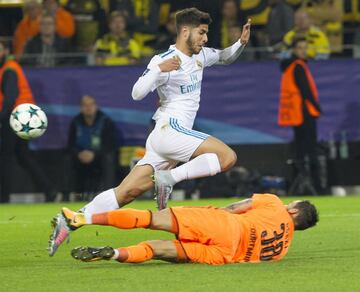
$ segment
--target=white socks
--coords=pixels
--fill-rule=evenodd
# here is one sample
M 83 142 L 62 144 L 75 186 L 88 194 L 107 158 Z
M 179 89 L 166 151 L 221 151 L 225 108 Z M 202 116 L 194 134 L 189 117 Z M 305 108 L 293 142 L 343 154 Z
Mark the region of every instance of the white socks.
M 180 166 L 170 170 L 170 173 L 175 182 L 176 183 L 184 180 L 197 178 L 209 176 L 212 176 L 220 172 L 221 172 L 221 168 L 220 163 L 218 157 L 215 153 L 206 153 L 199 156 Z
M 119 252 L 118 249 L 114 249 L 114 253 L 115 251 L 114 256 L 110 259 L 117 260 L 119 256 Z
M 213 153 L 206 153 L 199 156 L 182 165 L 164 173 L 163 172 L 163 176 L 168 176 L 167 180 L 169 180 L 174 184 L 184 180 L 197 178 L 209 176 L 212 176 L 222 171 L 219 160 L 217 155 Z M 92 224 L 92 215 L 96 213 L 102 213 L 120 208 L 115 194 L 114 189 L 110 189 L 103 192 L 98 195 L 90 202 L 80 210 L 84 213 L 87 224 Z
M 113 189 L 109 189 L 109 190 L 103 192 L 98 195 L 90 202 L 81 209 L 85 216 L 87 224 L 91 224 L 92 220 L 92 215 L 96 213 L 101 213 L 113 210 L 120 208 L 119 207 L 115 193 Z

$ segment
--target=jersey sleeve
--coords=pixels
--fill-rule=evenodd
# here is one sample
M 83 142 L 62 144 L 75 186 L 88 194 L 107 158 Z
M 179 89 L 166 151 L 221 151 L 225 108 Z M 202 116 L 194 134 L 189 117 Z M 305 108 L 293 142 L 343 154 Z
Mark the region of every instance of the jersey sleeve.
M 243 44 L 241 44 L 240 40 L 239 40 L 235 42 L 235 43 L 228 47 L 221 50 L 216 50 L 218 49 L 204 47 L 202 51 L 203 52 L 205 68 L 214 64 L 225 65 L 226 65 L 230 64 L 237 60 L 237 59 L 241 54 L 246 46 Z
M 158 65 L 164 60 L 160 56 L 156 55 L 152 59 L 148 65 L 147 68 L 134 85 L 132 91 L 132 96 L 134 100 L 142 100 L 150 91 L 154 91 L 158 87 L 167 82 L 169 78 L 169 72 L 163 73 Z
M 269 194 L 254 194 L 252 197 L 252 208 L 254 209 L 259 208 L 270 207 L 283 206 L 283 204 L 281 200 L 275 195 Z
M 157 77 L 155 82 L 152 86 L 150 91 L 154 91 L 158 86 L 162 85 L 168 81 L 169 77 L 169 72 L 161 72 L 159 66 L 157 66 L 165 60 L 160 57 L 161 56 L 155 55 L 150 62 L 147 67 L 147 68 L 142 75 L 142 77 L 146 75 L 150 70 L 159 71 L 160 73 Z
M 202 52 L 202 54 L 204 58 L 204 65 L 205 67 L 209 67 L 215 64 L 219 61 L 220 57 L 220 56 L 219 52 L 221 51 L 213 48 L 203 47 Z

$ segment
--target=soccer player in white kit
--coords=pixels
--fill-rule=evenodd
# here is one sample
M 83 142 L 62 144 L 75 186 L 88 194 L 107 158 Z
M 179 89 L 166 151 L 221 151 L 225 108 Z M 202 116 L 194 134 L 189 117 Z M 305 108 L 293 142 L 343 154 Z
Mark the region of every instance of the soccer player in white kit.
M 155 192 L 159 210 L 165 208 L 174 184 L 183 180 L 215 175 L 220 172 L 230 169 L 235 163 L 237 158 L 235 152 L 223 142 L 204 133 L 192 130 L 193 123 L 199 106 L 202 80 L 204 68 L 216 64 L 230 64 L 238 58 L 250 37 L 250 20 L 244 25 L 240 39 L 230 47 L 220 50 L 204 47 L 207 41 L 208 27 L 211 21 L 210 15 L 195 8 L 188 8 L 176 13 L 177 40 L 175 45 L 170 46 L 169 50 L 153 57 L 144 73 L 135 84 L 132 91 L 133 100 L 141 100 L 151 91 L 157 89 L 160 100 L 160 105 L 153 118 L 156 122 L 155 128 L 150 134 L 146 142 L 146 151 L 145 155 L 117 187 L 103 192 L 98 195 L 89 203 L 81 209 L 85 216 L 91 218 L 92 214 L 118 209 L 134 200 L 139 195 L 155 186 Z M 59 213 L 52 221 L 53 231 L 49 241 L 49 255 L 53 256 L 59 246 L 69 235 L 72 230 L 68 224 L 63 214 Z M 179 162 L 184 162 L 181 166 L 175 167 Z

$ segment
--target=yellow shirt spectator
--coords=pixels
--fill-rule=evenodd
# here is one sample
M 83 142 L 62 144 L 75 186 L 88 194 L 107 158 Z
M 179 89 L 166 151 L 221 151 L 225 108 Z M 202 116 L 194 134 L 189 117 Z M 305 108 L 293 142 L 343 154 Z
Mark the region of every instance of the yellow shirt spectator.
M 308 47 L 307 54 L 309 58 L 314 59 L 327 59 L 330 53 L 329 41 L 325 34 L 318 28 L 314 26 L 311 26 L 306 34 L 300 34 L 293 30 L 289 31 L 284 37 L 283 42 L 288 46 L 290 46 L 292 42 L 295 37 L 305 37 L 308 43 Z
M 304 10 L 298 10 L 295 14 L 294 23 L 295 21 L 295 26 L 292 30 L 285 34 L 283 41 L 286 46 L 290 47 L 295 37 L 296 38 L 305 38 L 308 43 L 308 48 L 307 52 L 308 58 L 313 59 L 327 59 L 330 54 L 330 48 L 328 39 L 326 35 L 317 27 L 312 25 L 310 15 Z
M 115 36 L 110 34 L 106 34 L 103 38 L 97 40 L 95 46 L 96 53 L 97 59 L 97 64 L 110 65 L 127 65 L 136 63 L 140 56 L 141 51 L 140 47 L 136 41 L 132 39 L 127 36 L 123 38 L 119 38 Z
M 320 1 L 309 0 L 304 2 L 304 8 L 310 16 L 312 20 L 312 24 L 320 28 L 326 35 L 328 37 L 332 52 L 342 52 L 343 36 L 342 20 L 343 16 L 343 0 L 324 0 Z
M 137 62 L 140 57 L 141 53 L 141 49 L 137 42 L 133 39 L 129 37 L 128 33 L 126 31 L 126 19 L 124 15 L 119 12 L 115 11 L 110 15 L 109 26 L 110 32 L 106 34 L 100 39 L 97 40 L 95 45 L 96 59 L 96 63 L 99 65 L 124 65 L 133 64 Z

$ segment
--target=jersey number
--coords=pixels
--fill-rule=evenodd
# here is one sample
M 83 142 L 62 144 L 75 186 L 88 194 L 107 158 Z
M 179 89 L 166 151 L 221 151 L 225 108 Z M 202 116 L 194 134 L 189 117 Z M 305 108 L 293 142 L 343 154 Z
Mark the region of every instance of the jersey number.
M 274 236 L 270 238 L 267 238 L 267 231 L 263 231 L 261 235 L 261 244 L 262 248 L 260 254 L 260 260 L 263 261 L 267 261 L 271 260 L 274 256 L 280 255 L 283 249 L 284 242 L 281 239 L 283 238 L 285 231 L 285 225 L 283 222 L 280 226 L 281 232 L 279 235 L 275 230 L 273 233 Z

